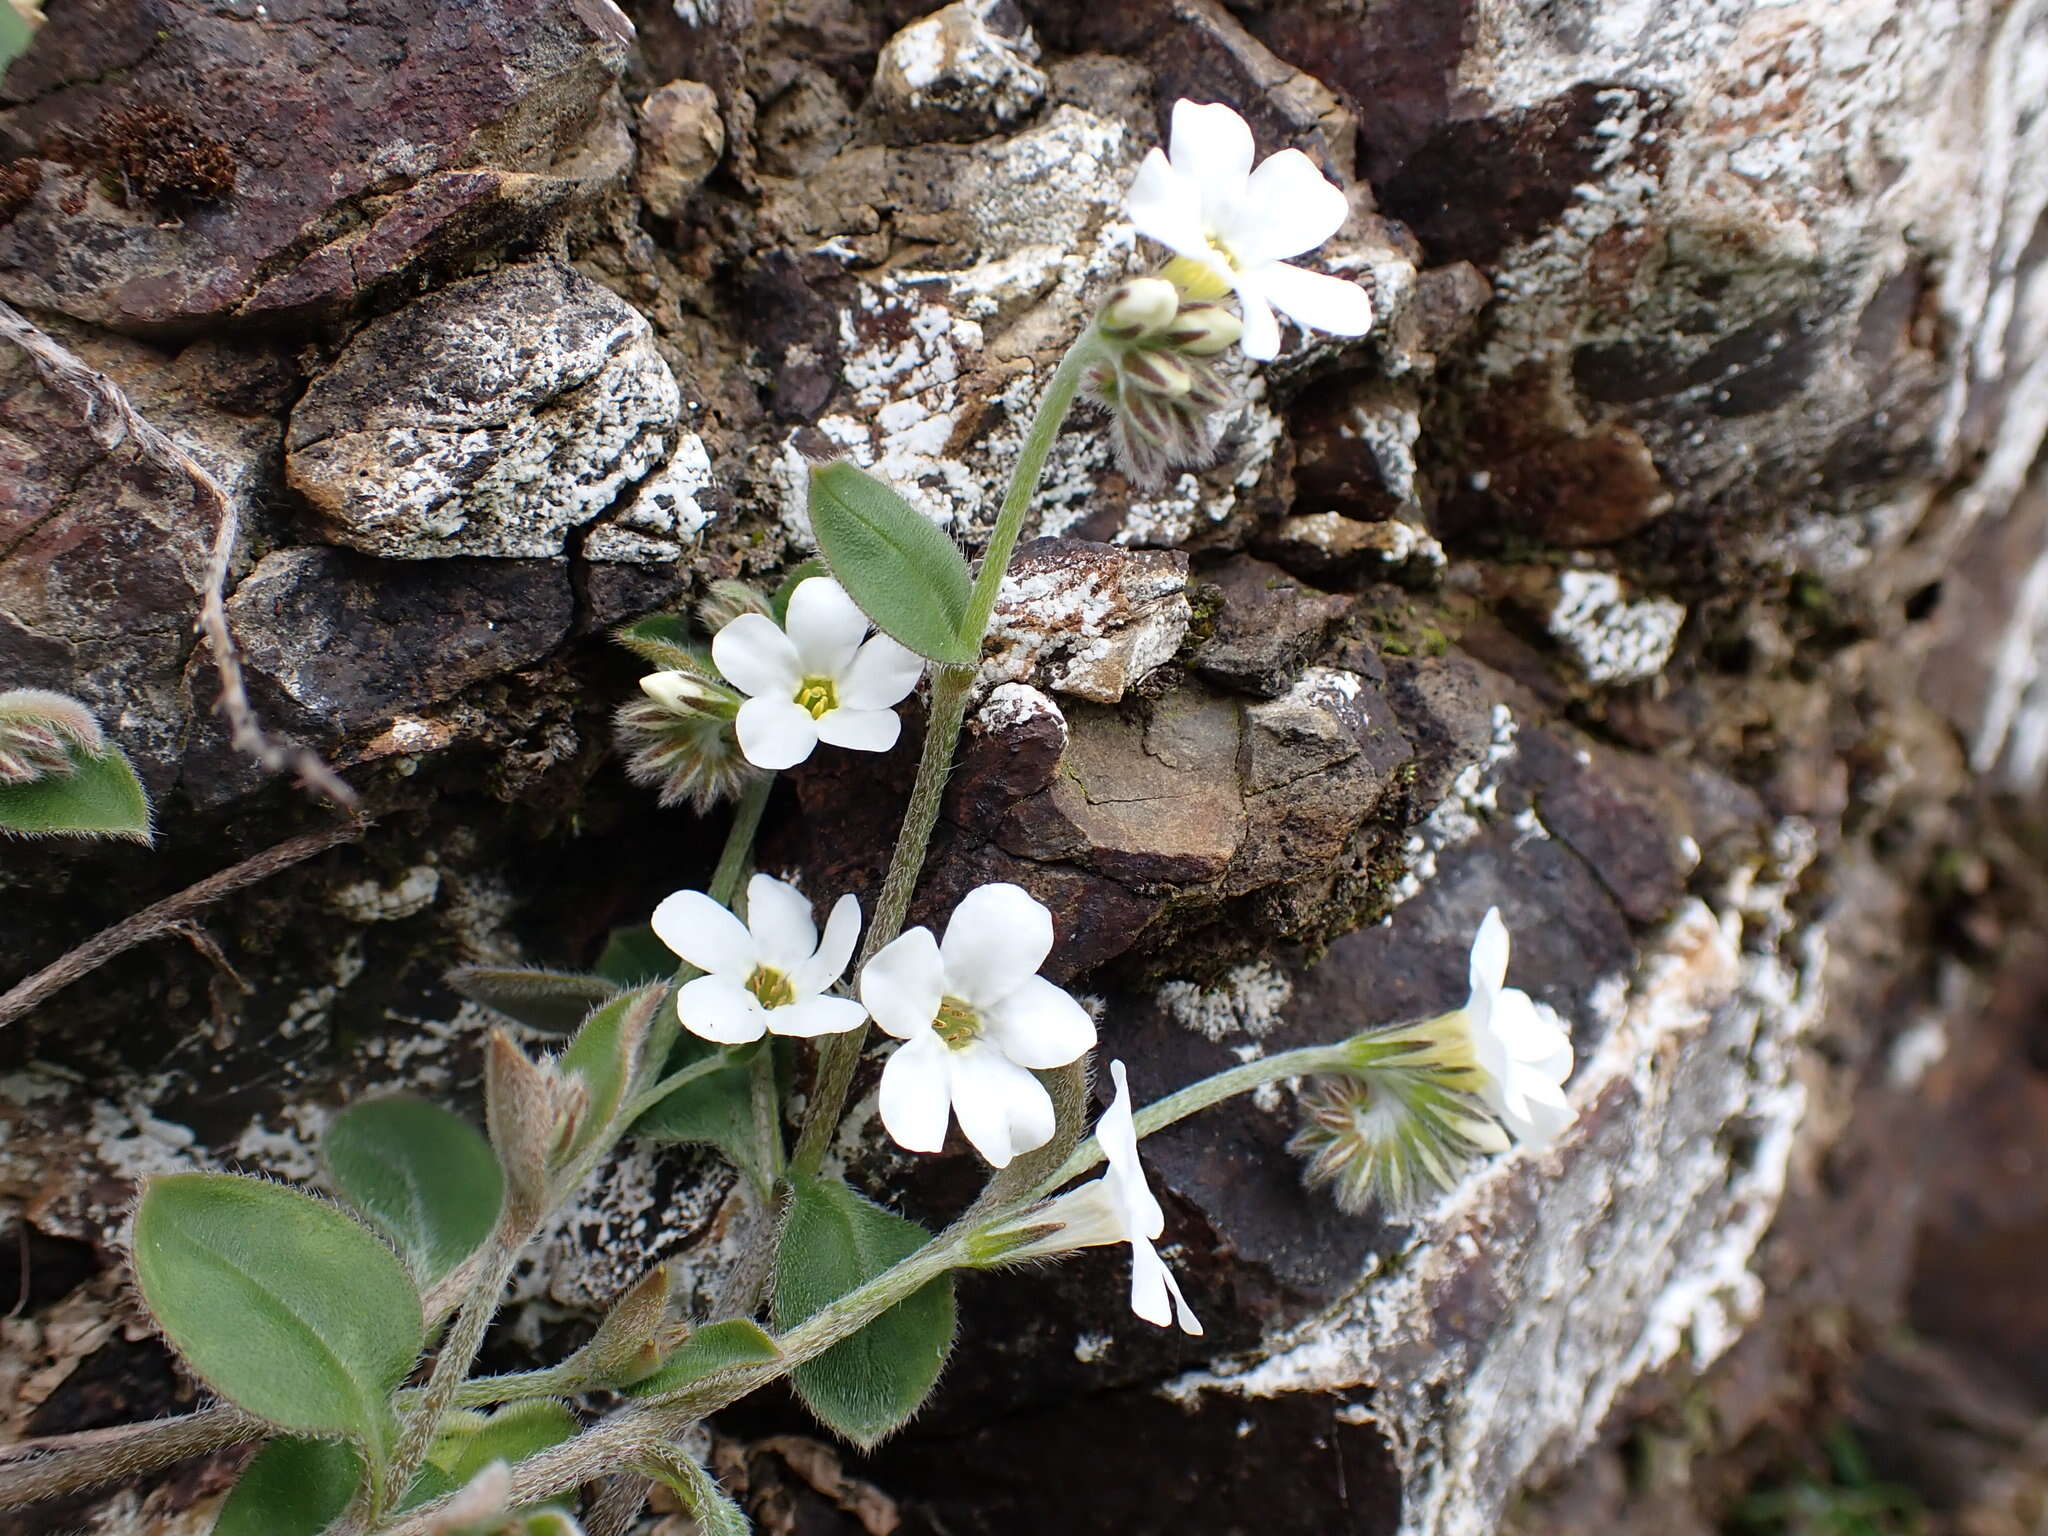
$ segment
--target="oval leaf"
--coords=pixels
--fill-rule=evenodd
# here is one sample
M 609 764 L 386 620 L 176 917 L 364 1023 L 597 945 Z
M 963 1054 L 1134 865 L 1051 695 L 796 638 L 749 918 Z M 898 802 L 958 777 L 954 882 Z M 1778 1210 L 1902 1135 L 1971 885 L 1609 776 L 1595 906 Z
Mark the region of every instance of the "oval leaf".
M 955 1314 L 951 1275 L 935 1280 L 857 1332 L 792 1371 L 791 1380 L 808 1407 L 826 1425 L 865 1451 L 897 1429 L 918 1410 L 936 1382 L 954 1340 Z M 931 1240 L 924 1228 L 871 1202 L 837 1179 L 796 1179 L 778 1254 L 772 1313 L 777 1330 L 786 1332 L 826 1305 L 886 1271 Z
M 773 1338 L 756 1324 L 744 1319 L 730 1319 L 700 1328 L 668 1356 L 656 1372 L 625 1390 L 632 1397 L 656 1397 L 675 1392 L 717 1371 L 738 1366 L 769 1363 L 780 1357 L 780 1350 Z
M 0 829 L 31 836 L 64 834 L 126 838 L 145 843 L 153 841 L 151 813 L 147 795 L 127 757 L 116 747 L 96 755 L 73 743 L 67 750 L 74 769 L 69 775 L 41 778 L 25 784 L 0 785 Z
M 979 642 L 961 638 L 973 586 L 964 557 L 949 537 L 882 481 L 846 462 L 814 467 L 811 474 L 810 517 L 814 535 L 833 575 L 875 626 L 924 658 L 951 665 L 972 665 L 978 658 Z
M 233 1175 L 189 1172 L 149 1180 L 134 1220 L 134 1261 L 142 1294 L 168 1338 L 197 1374 L 222 1396 L 251 1413 L 293 1431 L 351 1436 L 381 1452 L 391 1426 L 390 1394 L 413 1366 L 425 1341 L 421 1300 L 402 1264 L 382 1241 L 338 1208 L 280 1185 Z
M 464 1119 L 416 1097 L 388 1097 L 352 1106 L 331 1122 L 321 1145 L 322 1156 L 335 1191 L 390 1239 L 426 1288 L 449 1273 L 481 1245 L 499 1218 L 505 1184 L 497 1159 L 483 1136 Z
M 576 1029 L 591 1012 L 618 994 L 620 987 L 604 977 L 539 969 L 485 967 L 461 967 L 447 973 L 445 980 L 454 992 L 532 1028 L 566 1034 Z
M 211 1536 L 319 1536 L 345 1511 L 363 1475 L 360 1453 L 344 1441 L 279 1438 L 268 1443 L 247 1466 L 219 1513 Z

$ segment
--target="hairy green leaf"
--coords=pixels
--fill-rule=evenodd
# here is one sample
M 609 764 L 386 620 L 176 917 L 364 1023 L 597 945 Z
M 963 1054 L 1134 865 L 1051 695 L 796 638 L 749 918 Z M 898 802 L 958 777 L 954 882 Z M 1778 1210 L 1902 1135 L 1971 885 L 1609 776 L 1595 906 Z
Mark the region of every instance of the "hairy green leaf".
M 656 1397 L 673 1393 L 706 1376 L 731 1367 L 772 1362 L 781 1352 L 772 1337 L 750 1320 L 730 1319 L 700 1328 L 666 1357 L 658 1371 L 624 1390 L 632 1397 Z
M 723 1489 L 707 1470 L 678 1450 L 662 1464 L 647 1468 L 678 1495 L 700 1536 L 750 1536 L 753 1528 L 741 1508 Z
M 446 973 L 445 982 L 458 994 L 532 1028 L 567 1034 L 576 1029 L 593 1010 L 614 998 L 621 986 L 602 976 L 538 969 L 483 967 L 461 967 Z
M 0 830 L 31 836 L 64 834 L 126 838 L 145 843 L 153 841 L 150 801 L 128 759 L 116 746 L 96 755 L 74 742 L 65 749 L 74 769 L 68 775 L 44 777 L 24 784 L 0 784 Z
M 335 1191 L 393 1242 L 425 1288 L 444 1277 L 480 1246 L 500 1217 L 505 1183 L 497 1159 L 484 1137 L 464 1119 L 421 1099 L 398 1096 L 370 1100 L 345 1110 L 329 1125 L 320 1150 Z
M 456 1415 L 449 1429 L 437 1438 L 429 1459 L 452 1487 L 462 1487 L 495 1460 L 514 1465 L 577 1434 L 578 1422 L 565 1405 L 547 1398 L 506 1405 L 487 1417 L 480 1415 Z
M 393 1425 L 389 1396 L 411 1369 L 425 1341 L 421 1299 L 399 1259 L 374 1234 L 336 1206 L 263 1180 L 209 1172 L 159 1176 L 147 1182 L 134 1222 L 135 1271 L 145 1300 L 172 1344 L 201 1378 L 236 1406 L 291 1431 L 350 1436 L 380 1455 Z
M 589 1104 L 569 1154 L 583 1151 L 608 1127 L 633 1089 L 645 1062 L 663 1060 L 674 1037 L 673 1007 L 644 987 L 616 997 L 588 1017 L 557 1063 L 562 1074 L 580 1076 L 589 1089 Z
M 634 1135 L 658 1142 L 711 1144 L 738 1167 L 754 1152 L 749 1057 L 723 1051 L 686 1035 L 668 1061 L 669 1072 L 710 1060 L 714 1054 L 721 1058 L 719 1066 L 675 1088 L 641 1115 L 633 1126 Z
M 978 657 L 979 637 L 972 641 L 961 638 L 973 586 L 964 557 L 949 537 L 886 484 L 850 463 L 837 462 L 812 469 L 809 509 L 813 532 L 833 575 L 875 626 L 921 656 L 946 664 L 971 666 Z
M 619 926 L 611 930 L 596 967 L 597 975 L 621 988 L 631 988 L 672 977 L 683 962 L 656 936 L 650 924 Z
M 686 620 L 677 615 L 659 614 L 641 619 L 613 631 L 614 640 L 655 667 L 664 670 L 679 670 L 714 679 L 720 676 L 711 660 L 708 647 L 695 639 Z
M 269 1442 L 248 1465 L 223 1504 L 213 1529 L 213 1536 L 319 1536 L 344 1512 L 363 1476 L 361 1455 L 345 1441 L 282 1437 Z
M 925 1401 L 940 1374 L 954 1337 L 955 1313 L 951 1275 L 931 1282 L 883 1315 L 790 1373 L 799 1395 L 822 1422 L 864 1450 L 870 1448 L 905 1423 Z M 795 1179 L 778 1255 L 772 1310 L 776 1330 L 786 1332 L 832 1302 L 889 1269 L 931 1240 L 925 1229 L 873 1203 L 839 1180 L 814 1177 Z

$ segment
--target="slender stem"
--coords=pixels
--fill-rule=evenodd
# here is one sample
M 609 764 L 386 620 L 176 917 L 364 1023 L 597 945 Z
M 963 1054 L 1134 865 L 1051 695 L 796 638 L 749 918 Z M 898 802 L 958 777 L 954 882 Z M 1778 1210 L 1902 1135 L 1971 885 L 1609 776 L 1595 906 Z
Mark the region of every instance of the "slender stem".
M 1139 1140 L 1228 1098 L 1286 1078 L 1338 1071 L 1357 1071 L 1366 1065 L 1358 1040 L 1338 1044 L 1305 1047 L 1249 1062 L 1203 1079 L 1138 1110 L 1133 1118 Z M 1097 1137 L 1091 1136 L 1030 1194 L 1029 1199 L 1041 1198 L 1102 1162 L 1105 1157 Z M 1404 1047 L 1393 1046 L 1387 1054 L 1395 1054 Z
M 726 842 L 707 893 L 716 902 L 730 908 L 752 856 L 752 845 L 775 780 L 773 773 L 761 773 L 750 781 L 736 809 Z
M 759 1042 L 750 1071 L 751 1100 L 760 1178 L 759 1191 L 765 1200 L 786 1171 L 786 1155 L 779 1096 L 777 1090 L 774 1040 L 770 1037 Z

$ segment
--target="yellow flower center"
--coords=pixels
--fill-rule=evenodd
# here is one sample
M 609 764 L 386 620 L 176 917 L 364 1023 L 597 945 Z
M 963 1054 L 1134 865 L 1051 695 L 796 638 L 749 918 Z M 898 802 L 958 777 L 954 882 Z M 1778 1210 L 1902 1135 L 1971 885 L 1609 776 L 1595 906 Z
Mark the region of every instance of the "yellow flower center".
M 948 1047 L 956 1050 L 963 1049 L 981 1036 L 982 1030 L 977 1014 L 968 1004 L 953 996 L 946 996 L 942 1000 L 933 1023 L 934 1030 Z
M 790 1006 L 795 1000 L 793 985 L 783 973 L 761 965 L 755 969 L 746 984 L 747 989 L 768 1009 Z
M 1176 286 L 1190 301 L 1209 301 L 1219 299 L 1231 291 L 1230 275 L 1236 271 L 1236 263 L 1229 250 L 1212 238 L 1209 242 L 1218 259 L 1213 263 L 1177 255 L 1165 265 L 1162 275 Z
M 803 679 L 795 696 L 795 702 L 805 709 L 815 718 L 820 718 L 838 707 L 835 683 L 832 679 L 814 676 Z

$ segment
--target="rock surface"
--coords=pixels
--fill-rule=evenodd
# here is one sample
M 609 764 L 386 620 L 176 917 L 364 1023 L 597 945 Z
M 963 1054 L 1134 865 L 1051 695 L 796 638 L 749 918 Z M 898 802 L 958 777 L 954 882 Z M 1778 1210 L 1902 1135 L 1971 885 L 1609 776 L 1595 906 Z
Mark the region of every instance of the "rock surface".
M 715 93 L 708 85 L 693 81 L 671 81 L 649 94 L 640 104 L 638 130 L 640 154 L 633 185 L 653 214 L 665 218 L 680 217 L 694 192 L 717 165 L 725 150 L 726 136 Z

